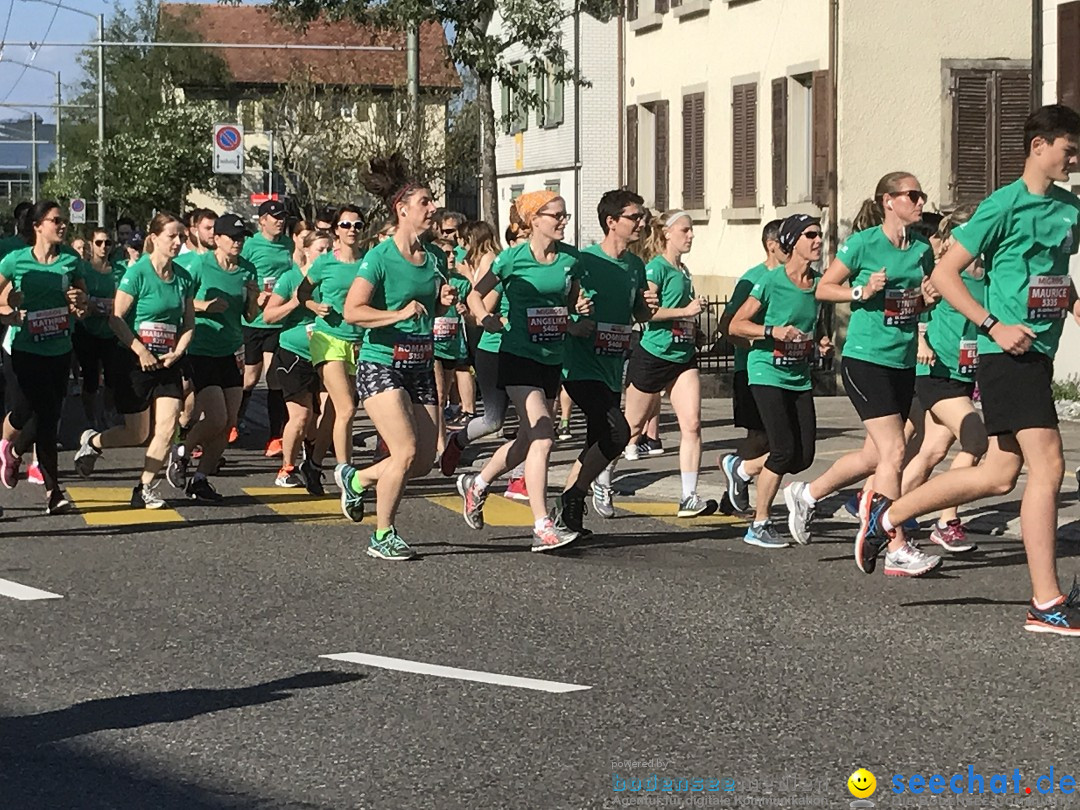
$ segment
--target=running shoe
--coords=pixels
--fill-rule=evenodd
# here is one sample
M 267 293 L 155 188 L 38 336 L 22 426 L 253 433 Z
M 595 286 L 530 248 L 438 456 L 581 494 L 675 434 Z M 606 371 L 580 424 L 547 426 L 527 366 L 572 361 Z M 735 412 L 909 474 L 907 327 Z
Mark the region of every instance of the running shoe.
M 559 424 L 556 437 L 558 441 L 567 441 L 572 440 L 573 436 L 568 422 L 564 422 Z
M 341 463 L 336 466 L 334 472 L 335 482 L 340 490 L 341 511 L 345 517 L 356 523 L 360 523 L 364 516 L 364 506 L 363 502 L 364 488 L 354 488 L 356 468 L 348 464 Z
M 175 445 L 171 450 L 167 464 L 166 471 L 166 478 L 169 484 L 176 489 L 185 490 L 187 485 L 188 459 L 183 445 Z
M 447 477 L 453 476 L 461 459 L 462 453 L 462 449 L 457 442 L 457 438 L 461 431 L 455 431 L 448 436 L 445 448 L 440 459 L 440 469 L 443 475 Z
M 418 555 L 412 550 L 398 534 L 393 526 L 388 531 L 381 540 L 376 538 L 376 534 L 372 533 L 366 553 L 370 556 L 389 561 L 403 561 L 413 559 Z
M 565 546 L 578 539 L 578 535 L 556 526 L 555 522 L 549 517 L 545 521 L 541 529 L 533 529 L 533 542 L 531 548 L 532 552 L 548 552 Z
M 0 480 L 5 488 L 10 490 L 16 487 L 19 477 L 19 469 L 22 459 L 14 451 L 13 443 L 5 439 L 0 439 Z
M 210 503 L 217 504 L 224 501 L 224 496 L 217 492 L 216 490 L 206 477 L 197 477 L 188 482 L 184 490 L 189 499 L 202 503 Z
M 166 506 L 166 502 L 158 494 L 155 487 L 139 483 L 133 489 L 130 504 L 131 508 L 146 509 L 158 509 Z
M 844 504 L 844 508 L 852 518 L 858 519 L 859 499 L 860 493 L 856 491 Z
M 503 494 L 506 498 L 517 501 L 528 502 L 529 497 L 524 477 L 523 476 L 509 479 L 505 490 Z
M 630 461 L 635 461 L 639 460 L 641 454 L 640 449 L 640 443 L 631 443 L 624 449 L 623 456 L 624 459 Z
M 976 544 L 967 539 L 966 530 L 959 519 L 954 519 L 947 522 L 946 526 L 942 527 L 937 522 L 930 536 L 931 541 L 951 553 L 962 553 L 976 549 Z
M 573 488 L 563 492 L 560 497 L 557 512 L 564 526 L 572 533 L 579 535 L 585 531 L 583 523 L 584 517 L 587 512 L 586 500 L 584 495 L 579 495 Z
M 487 489 L 481 491 L 474 485 L 478 474 L 472 474 L 463 474 L 458 477 L 456 483 L 457 490 L 463 499 L 463 506 L 462 513 L 466 523 L 472 528 L 477 530 L 484 529 L 484 519 L 483 510 L 487 495 Z
M 718 509 L 718 505 L 716 501 L 703 499 L 698 494 L 694 493 L 681 501 L 678 510 L 676 518 L 694 518 L 709 514 L 714 514 Z
M 787 548 L 790 544 L 782 539 L 776 531 L 771 521 L 766 521 L 762 523 L 753 523 L 748 527 L 743 539 L 745 543 L 767 549 Z
M 1029 605 L 1025 627 L 1026 631 L 1072 636 L 1080 635 L 1080 587 L 1074 577 L 1073 585 L 1068 596 L 1059 597 L 1052 606 L 1044 610 L 1037 608 L 1033 602 Z
M 232 444 L 236 443 L 239 437 L 238 429 L 234 426 L 235 427 L 230 428 L 227 441 L 228 444 Z
M 304 479 L 293 465 L 289 467 L 284 467 L 279 470 L 275 479 L 275 485 L 279 487 L 288 488 L 296 488 L 304 486 Z
M 802 482 L 794 482 L 784 488 L 784 498 L 788 511 L 788 526 L 791 536 L 798 544 L 805 545 L 812 541 L 812 525 L 815 513 L 815 507 L 808 504 L 805 499 L 804 493 L 809 484 Z
M 640 443 L 641 452 L 643 455 L 656 456 L 662 455 L 664 452 L 662 443 L 660 439 L 645 438 Z
M 941 564 L 941 557 L 927 554 L 914 547 L 910 542 L 895 551 L 888 551 L 885 555 L 884 573 L 888 576 L 917 577 L 926 574 Z
M 721 462 L 721 466 L 728 481 L 727 492 L 729 500 L 737 511 L 744 512 L 750 508 L 749 491 L 749 482 L 742 479 L 736 472 L 743 460 L 737 455 L 729 454 L 724 456 Z
M 313 441 L 306 439 L 302 440 L 302 447 L 303 457 L 305 460 L 310 459 L 314 456 L 315 449 Z
M 891 504 L 890 500 L 883 495 L 865 491 L 860 498 L 859 519 L 860 523 L 855 542 L 854 554 L 857 565 L 862 572 L 870 575 L 875 570 L 877 557 L 896 533 L 894 531 L 886 532 L 881 525 L 881 519 Z
M 325 491 L 323 480 L 324 474 L 321 468 L 317 467 L 308 457 L 299 465 L 299 471 L 305 487 L 308 493 L 313 496 L 325 496 Z
M 99 432 L 93 429 L 87 429 L 80 435 L 80 447 L 74 457 L 74 466 L 77 473 L 84 478 L 89 478 L 93 471 L 97 460 L 100 456 L 102 451 L 98 450 L 92 446 L 91 441 L 94 436 L 99 435 Z
M 49 494 L 45 511 L 46 515 L 58 515 L 68 513 L 73 506 L 62 489 L 58 488 L 51 491 Z
M 606 519 L 612 519 L 615 515 L 615 511 L 613 503 L 613 489 L 594 482 L 592 489 L 592 501 L 594 510 L 599 517 Z
M 43 486 L 44 484 L 44 478 L 39 464 L 35 462 L 28 467 L 27 474 L 27 481 L 31 484 Z
M 283 455 L 283 444 L 281 438 L 271 438 L 266 445 L 264 452 L 265 457 L 269 458 Z

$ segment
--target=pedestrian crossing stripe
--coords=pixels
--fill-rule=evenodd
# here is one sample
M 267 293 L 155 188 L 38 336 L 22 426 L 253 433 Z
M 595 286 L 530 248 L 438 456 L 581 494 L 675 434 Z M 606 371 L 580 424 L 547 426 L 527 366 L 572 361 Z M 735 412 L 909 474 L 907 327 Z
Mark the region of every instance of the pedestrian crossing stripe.
M 638 515 L 653 518 L 677 527 L 686 528 L 701 526 L 710 527 L 730 525 L 738 523 L 745 523 L 744 519 L 739 517 L 720 514 L 691 518 L 677 518 L 678 505 L 671 502 L 648 502 L 625 500 L 616 501 L 617 508 L 626 510 Z
M 353 524 L 341 512 L 339 496 L 328 494 L 323 497 L 312 496 L 303 488 L 284 488 L 273 486 L 269 487 L 249 487 L 243 489 L 244 493 L 251 497 L 277 514 L 299 523 L 330 524 Z M 374 504 L 369 500 L 368 505 L 373 512 L 365 516 L 363 523 L 369 525 L 375 525 Z
M 184 522 L 184 518 L 174 509 L 167 507 L 156 509 L 142 509 L 132 508 L 130 504 L 132 489 L 127 487 L 94 487 L 70 486 L 65 488 L 68 497 L 75 505 L 86 524 L 92 526 L 115 526 L 180 523 Z
M 527 503 L 516 502 L 500 495 L 493 494 L 486 499 L 484 510 L 484 522 L 486 526 L 503 527 L 531 527 L 535 524 L 531 509 Z M 431 496 L 426 499 L 459 515 L 462 515 L 462 498 L 456 494 L 448 496 Z

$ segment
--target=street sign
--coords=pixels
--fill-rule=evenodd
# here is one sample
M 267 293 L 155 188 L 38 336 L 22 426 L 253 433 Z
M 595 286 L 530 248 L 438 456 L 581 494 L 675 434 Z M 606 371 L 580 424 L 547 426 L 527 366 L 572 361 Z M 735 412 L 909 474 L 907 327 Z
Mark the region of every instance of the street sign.
M 72 224 L 86 224 L 86 200 L 82 198 L 71 198 L 69 206 L 69 219 Z
M 216 124 L 214 128 L 213 143 L 214 154 L 213 159 L 213 169 L 215 174 L 231 174 L 238 175 L 244 173 L 244 157 L 243 132 L 240 126 L 233 124 Z
M 272 200 L 276 201 L 280 199 L 280 195 L 276 193 L 269 194 L 265 193 L 252 193 L 250 196 L 251 204 L 254 206 L 259 206 L 264 202 Z

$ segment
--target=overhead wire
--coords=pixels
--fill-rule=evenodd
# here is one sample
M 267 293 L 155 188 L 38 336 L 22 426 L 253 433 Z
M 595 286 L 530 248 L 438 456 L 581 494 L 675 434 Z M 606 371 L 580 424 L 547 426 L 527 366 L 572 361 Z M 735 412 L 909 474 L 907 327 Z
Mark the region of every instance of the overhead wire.
M 27 63 L 32 64 L 42 44 L 44 44 L 49 35 L 57 17 L 60 6 L 56 5 L 53 12 L 45 32 L 37 48 L 33 48 Z M 25 76 L 29 69 L 27 66 L 24 66 L 7 92 L 0 101 L 0 104 L 7 102 L 10 97 L 18 85 Z M 2 60 L 2 54 L 0 54 L 0 60 Z M 10 18 L 10 7 L 9 9 L 9 20 Z

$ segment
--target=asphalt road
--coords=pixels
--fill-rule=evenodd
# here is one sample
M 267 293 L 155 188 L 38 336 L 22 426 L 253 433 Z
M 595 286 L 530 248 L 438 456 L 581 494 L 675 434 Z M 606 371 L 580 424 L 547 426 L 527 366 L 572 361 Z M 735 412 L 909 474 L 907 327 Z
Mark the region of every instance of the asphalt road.
M 0 806 L 15 808 L 601 808 L 635 797 L 691 806 L 848 806 L 847 776 L 861 766 L 878 776 L 877 807 L 901 807 L 903 798 L 890 790 L 892 775 L 1021 772 L 1018 795 L 966 797 L 976 807 L 1068 806 L 1072 796 L 1023 793 L 1053 766 L 1056 780 L 1080 770 L 1074 750 L 1077 643 L 1022 631 L 1028 587 L 1021 546 L 1010 536 L 981 537 L 979 551 L 947 560 L 938 574 L 910 582 L 858 574 L 851 558 L 852 522 L 826 517 L 812 546 L 770 552 L 741 543 L 743 524 L 723 517 L 681 523 L 656 493 L 670 485 L 674 454 L 622 465 L 639 490 L 612 521 L 586 518 L 598 535 L 565 555 L 530 554 L 527 508 L 490 497 L 488 529 L 474 533 L 461 521 L 449 482 L 435 474 L 410 488 L 398 526 L 423 559 L 402 565 L 375 561 L 364 554 L 369 528 L 347 523 L 335 503 L 271 488 L 275 464 L 260 457 L 253 434 L 218 481 L 228 503 L 208 509 L 177 499 L 169 514 L 133 512 L 108 501 L 128 494 L 139 454 L 110 453 L 89 482 L 73 478 L 70 451 L 61 457 L 80 515 L 44 517 L 41 491 L 25 482 L 0 497 L 0 578 L 63 597 L 24 601 L 0 595 L 3 683 L 0 687 Z M 862 436 L 842 404 L 822 411 L 830 447 L 855 446 Z M 735 439 L 725 403 L 712 403 L 707 418 L 708 459 Z M 647 793 L 649 775 L 702 781 L 701 792 Z M 324 657 L 348 653 L 393 658 L 392 669 Z M 1080 570 L 1075 544 L 1061 543 L 1063 577 Z M 562 466 L 577 453 L 576 440 L 557 452 Z M 721 479 L 713 469 L 702 482 L 713 495 Z M 430 667 L 458 668 L 488 675 L 448 673 Z

